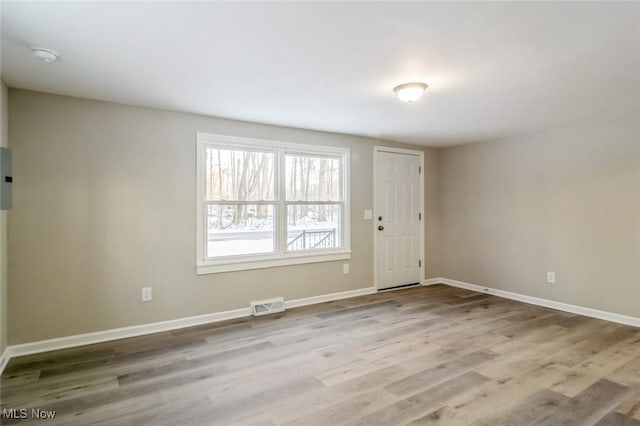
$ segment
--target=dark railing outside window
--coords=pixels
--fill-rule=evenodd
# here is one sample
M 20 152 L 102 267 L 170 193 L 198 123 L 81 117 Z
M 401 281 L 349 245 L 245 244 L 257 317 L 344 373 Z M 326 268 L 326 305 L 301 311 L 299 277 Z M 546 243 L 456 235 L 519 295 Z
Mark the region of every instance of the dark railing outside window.
M 336 239 L 335 237 L 336 233 L 336 229 L 332 229 L 328 230 L 304 230 L 292 240 L 287 245 L 288 250 L 306 250 L 313 249 L 334 248 Z

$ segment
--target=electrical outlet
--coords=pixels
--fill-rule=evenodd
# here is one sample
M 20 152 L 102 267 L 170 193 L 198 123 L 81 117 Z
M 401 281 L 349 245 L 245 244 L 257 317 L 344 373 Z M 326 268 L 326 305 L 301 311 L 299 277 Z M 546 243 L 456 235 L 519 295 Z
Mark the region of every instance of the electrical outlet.
M 343 274 L 349 274 L 349 265 L 350 264 L 347 263 L 343 264 Z
M 373 216 L 372 210 L 366 209 L 368 210 L 364 210 L 364 219 L 367 220 L 372 220 Z
M 556 281 L 556 276 L 554 272 L 547 272 L 547 283 L 552 284 L 554 284 Z
M 143 302 L 147 302 L 152 301 L 152 288 L 150 287 L 144 287 L 143 289 L 142 287 L 141 297 L 141 301 Z

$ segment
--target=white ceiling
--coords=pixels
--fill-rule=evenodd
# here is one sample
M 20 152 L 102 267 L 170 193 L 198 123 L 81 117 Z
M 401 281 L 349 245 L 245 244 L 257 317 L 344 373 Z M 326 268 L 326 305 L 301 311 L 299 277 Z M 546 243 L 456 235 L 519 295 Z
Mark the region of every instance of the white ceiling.
M 2 2 L 2 78 L 12 87 L 266 123 L 378 137 L 433 146 L 441 146 L 520 134 L 583 122 L 640 116 L 640 3 L 517 2 L 435 3 L 386 3 L 104 2 Z M 394 98 L 392 87 L 414 79 L 431 85 L 424 99 L 415 104 L 403 104 Z M 49 65 L 38 61 L 31 55 L 30 46 L 42 46 L 60 51 L 61 61 Z

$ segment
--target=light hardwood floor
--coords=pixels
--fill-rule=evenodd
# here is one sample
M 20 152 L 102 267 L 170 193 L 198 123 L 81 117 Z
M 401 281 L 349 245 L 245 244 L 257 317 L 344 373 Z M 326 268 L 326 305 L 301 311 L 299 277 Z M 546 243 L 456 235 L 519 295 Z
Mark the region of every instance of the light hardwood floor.
M 56 424 L 163 425 L 191 424 L 288 425 L 469 425 L 640 425 L 640 329 L 546 309 L 478 293 L 439 285 L 388 292 L 290 310 L 281 316 L 244 319 L 19 358 L 11 360 L 1 379 L 2 409 L 34 407 L 57 411 Z M 3 424 L 30 422 L 3 419 Z

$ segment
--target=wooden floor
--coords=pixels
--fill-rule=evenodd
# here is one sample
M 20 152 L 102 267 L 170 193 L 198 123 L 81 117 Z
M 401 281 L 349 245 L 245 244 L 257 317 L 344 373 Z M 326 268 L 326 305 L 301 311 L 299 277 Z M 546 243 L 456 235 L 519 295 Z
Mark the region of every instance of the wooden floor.
M 2 377 L 2 408 L 37 408 L 56 411 L 56 424 L 163 425 L 191 424 L 288 425 L 469 425 L 640 425 L 640 329 L 569 314 L 473 292 L 439 285 L 388 292 L 290 310 L 281 316 L 244 319 L 19 358 L 11 360 Z M 2 424 L 43 424 L 43 420 L 3 420 Z

